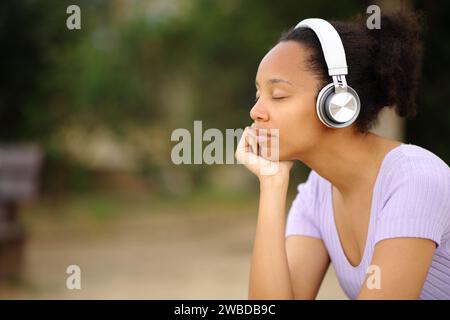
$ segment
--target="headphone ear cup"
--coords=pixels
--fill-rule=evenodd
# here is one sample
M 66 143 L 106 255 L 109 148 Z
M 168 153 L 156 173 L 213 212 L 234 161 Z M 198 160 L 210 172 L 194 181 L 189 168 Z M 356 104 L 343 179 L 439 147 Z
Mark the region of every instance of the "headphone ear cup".
M 344 92 L 335 93 L 334 83 L 330 83 L 322 89 L 319 93 L 316 104 L 316 110 L 320 120 L 327 126 L 331 128 L 343 128 L 352 124 L 358 116 L 360 111 L 360 100 L 355 90 L 349 86 L 347 86 L 347 90 Z
M 327 126 L 328 127 L 334 128 L 335 127 L 334 122 L 329 116 L 329 112 L 325 111 L 328 109 L 327 104 L 328 103 L 329 103 L 331 97 L 334 93 L 334 85 L 335 84 L 331 83 L 321 89 L 318 95 L 316 103 L 316 112 L 321 122 Z

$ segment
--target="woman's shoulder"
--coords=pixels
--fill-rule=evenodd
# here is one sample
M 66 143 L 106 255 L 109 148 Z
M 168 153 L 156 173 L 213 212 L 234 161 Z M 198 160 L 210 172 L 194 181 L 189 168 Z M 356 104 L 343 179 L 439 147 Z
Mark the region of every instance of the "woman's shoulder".
M 404 143 L 399 146 L 399 150 L 402 156 L 409 159 L 425 159 L 431 161 L 435 161 L 442 164 L 448 168 L 448 165 L 439 157 L 435 154 L 429 150 L 423 147 L 414 144 Z
M 419 199 L 434 199 L 434 201 L 442 201 L 448 204 L 450 197 L 450 168 L 442 159 L 432 152 L 422 147 L 411 144 L 402 144 L 387 155 L 382 165 L 382 170 L 380 180 L 380 189 L 383 203 L 396 198 L 400 201 L 409 201 L 413 198 Z
M 421 193 L 438 192 L 445 196 L 450 196 L 450 168 L 442 159 L 432 152 L 422 147 L 413 144 L 403 143 L 389 152 L 386 156 L 383 162 L 379 173 L 378 182 L 381 192 L 384 196 L 382 201 L 385 201 L 400 190 L 407 188 L 415 193 Z M 297 186 L 298 193 L 302 193 L 307 196 L 316 203 L 320 203 L 325 200 L 327 196 L 331 191 L 330 186 L 330 182 L 311 169 L 306 180 Z
M 446 163 L 434 153 L 420 146 L 409 144 L 403 144 L 389 153 L 384 163 L 380 183 L 377 187 L 378 224 L 376 237 L 377 241 L 389 237 L 408 236 L 429 238 L 440 244 L 445 234 L 450 235 L 450 169 Z
M 412 179 L 415 177 L 422 177 L 424 176 L 439 180 L 442 179 L 450 181 L 450 168 L 440 157 L 423 147 L 417 145 L 404 143 L 399 146 L 388 153 L 387 157 L 382 165 L 383 167 L 383 174 L 387 180 L 406 178 L 404 179 Z

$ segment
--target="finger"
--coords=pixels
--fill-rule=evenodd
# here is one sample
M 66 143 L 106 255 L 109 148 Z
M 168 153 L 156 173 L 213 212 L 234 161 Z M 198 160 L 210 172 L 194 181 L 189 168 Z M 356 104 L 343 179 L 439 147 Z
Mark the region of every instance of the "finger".
M 248 131 L 247 140 L 251 148 L 251 152 L 255 154 L 256 155 L 258 155 L 258 145 L 256 133 L 255 129 L 251 129 L 251 127 Z
M 249 145 L 247 141 L 246 142 L 246 138 L 248 134 L 248 127 L 246 127 L 243 133 L 236 149 L 235 156 L 238 161 L 243 162 L 244 158 L 244 155 L 249 152 Z
M 236 149 L 236 153 L 240 152 L 241 151 L 245 151 L 245 139 L 247 128 L 247 126 L 244 130 L 244 131 L 238 144 Z

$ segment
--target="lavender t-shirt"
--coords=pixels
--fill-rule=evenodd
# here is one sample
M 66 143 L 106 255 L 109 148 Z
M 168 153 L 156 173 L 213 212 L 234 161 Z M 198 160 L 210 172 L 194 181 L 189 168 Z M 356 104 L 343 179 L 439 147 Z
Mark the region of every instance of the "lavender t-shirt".
M 340 242 L 334 219 L 332 200 L 332 184 L 312 170 L 309 175 L 307 181 L 298 185 L 298 193 L 291 206 L 286 223 L 286 237 L 293 235 L 311 236 L 322 240 L 327 250 L 341 286 L 349 299 L 355 299 L 360 291 L 373 255 L 375 244 L 384 239 L 400 237 L 419 237 L 433 240 L 437 246 L 429 272 L 421 292 L 420 299 L 450 299 L 450 169 L 447 164 L 434 154 L 424 148 L 411 144 L 401 144 L 388 152 L 383 160 L 374 186 L 369 226 L 364 253 L 360 265 L 353 267 L 345 255 Z

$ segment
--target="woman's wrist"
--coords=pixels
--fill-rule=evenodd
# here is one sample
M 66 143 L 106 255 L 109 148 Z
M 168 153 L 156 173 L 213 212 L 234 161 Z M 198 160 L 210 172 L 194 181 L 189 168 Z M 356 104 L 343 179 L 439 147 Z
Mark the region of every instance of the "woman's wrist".
M 272 217 L 280 215 L 283 216 L 285 213 L 285 206 L 287 193 L 288 189 L 289 179 L 289 174 L 285 175 L 281 175 L 267 176 L 260 178 L 260 205 L 259 216 L 264 217 L 268 215 Z
M 285 172 L 274 175 L 259 176 L 260 188 L 261 189 L 267 188 L 272 189 L 281 189 L 279 190 L 287 189 L 289 182 L 289 172 Z

